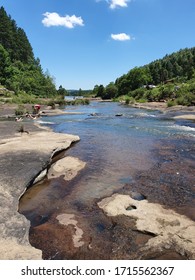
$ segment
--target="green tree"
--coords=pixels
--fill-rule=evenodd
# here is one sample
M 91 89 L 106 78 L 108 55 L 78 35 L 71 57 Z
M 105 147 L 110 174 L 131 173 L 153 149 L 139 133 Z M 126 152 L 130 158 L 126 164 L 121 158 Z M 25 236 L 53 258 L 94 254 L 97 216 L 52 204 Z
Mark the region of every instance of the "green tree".
M 130 89 L 128 90 L 134 90 L 144 85 L 146 85 L 152 81 L 152 76 L 151 78 L 150 72 L 148 67 L 135 67 L 135 68 L 128 72 L 127 76 L 127 80 L 128 80 L 130 85 Z
M 104 98 L 105 93 L 105 89 L 103 85 L 98 85 L 100 86 L 96 85 L 95 85 L 93 90 L 92 93 L 95 97 L 99 97 Z
M 1 44 L 0 45 L 0 82 L 1 84 L 5 84 L 5 83 L 7 76 L 8 73 L 7 70 L 11 63 L 10 59 L 9 54 Z
M 56 95 L 57 93 L 55 86 L 54 78 L 50 76 L 49 72 L 43 73 L 39 58 L 35 59 L 31 45 L 26 35 L 25 31 L 21 28 L 17 27 L 16 22 L 8 16 L 4 8 L 2 6 L 0 9 L 0 82 L 4 85 L 9 89 L 13 90 L 17 93 L 22 91 L 39 96 L 46 97 L 51 97 Z
M 61 86 L 63 85 L 60 85 L 58 90 L 57 91 L 58 95 L 63 96 L 63 97 L 67 95 L 67 90 L 63 87 Z
M 129 94 L 127 93 L 129 92 L 131 85 L 130 87 L 130 82 L 128 78 L 127 80 L 127 75 L 123 75 L 122 77 L 117 80 L 116 79 L 115 85 L 117 86 L 118 90 L 118 96 L 123 95 Z
M 80 96 L 84 95 L 83 94 L 83 92 L 81 88 L 80 87 L 77 95 Z
M 110 84 L 106 86 L 105 91 L 104 99 L 112 99 L 118 95 L 118 89 L 116 85 L 112 82 Z

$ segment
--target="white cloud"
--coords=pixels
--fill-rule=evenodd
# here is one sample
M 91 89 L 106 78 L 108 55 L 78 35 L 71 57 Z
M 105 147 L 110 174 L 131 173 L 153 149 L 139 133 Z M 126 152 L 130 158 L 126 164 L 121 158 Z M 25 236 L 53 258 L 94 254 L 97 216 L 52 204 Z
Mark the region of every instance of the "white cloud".
M 118 7 L 126 7 L 128 6 L 128 2 L 132 1 L 130 0 L 94 0 L 97 2 L 105 1 L 110 5 L 108 6 L 112 9 L 114 9 Z
M 117 34 L 111 34 L 111 38 L 114 40 L 121 41 L 131 40 L 131 37 L 125 33 L 121 33 Z
M 110 4 L 110 8 L 113 9 L 114 9 L 118 6 L 119 7 L 127 7 L 128 6 L 127 3 L 131 0 L 113 0 L 109 1 Z
M 47 12 L 42 15 L 45 17 L 42 21 L 43 25 L 47 27 L 54 26 L 61 26 L 69 28 L 73 28 L 77 25 L 82 26 L 84 25 L 83 19 L 81 17 L 77 17 L 74 15 L 71 16 L 67 15 L 63 17 L 61 16 L 57 13 L 53 12 L 54 13 Z

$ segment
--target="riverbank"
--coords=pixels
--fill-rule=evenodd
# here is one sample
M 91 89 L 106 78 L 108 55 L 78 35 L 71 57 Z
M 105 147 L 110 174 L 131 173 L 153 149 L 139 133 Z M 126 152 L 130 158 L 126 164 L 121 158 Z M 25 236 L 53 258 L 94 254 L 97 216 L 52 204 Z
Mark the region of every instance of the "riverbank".
M 39 117 L 54 116 L 66 114 L 69 114 L 69 112 L 59 108 L 59 106 L 58 106 L 54 109 L 50 106 L 42 105 L 39 114 L 33 116 L 32 109 L 32 105 L 30 104 L 25 104 L 24 106 L 26 111 L 30 112 L 30 116 L 31 114 L 35 120 L 36 119 Z M 15 114 L 16 111 L 18 107 L 18 105 L 12 104 L 0 104 L 0 120 L 3 119 L 14 119 L 17 117 Z M 22 115 L 19 116 L 20 117 L 26 119 L 26 114 Z M 80 112 L 76 112 L 74 113 L 70 113 L 72 114 L 80 114 Z
M 165 102 L 147 102 L 145 103 L 135 103 L 128 106 L 130 106 L 135 108 L 151 110 L 156 110 L 160 111 L 165 114 L 172 114 L 173 117 L 179 119 L 184 119 L 195 120 L 195 106 L 191 106 L 187 107 L 187 106 L 178 105 L 170 107 L 167 107 L 167 103 Z
M 186 106 L 178 105 L 170 107 L 168 107 L 166 102 L 147 102 L 143 103 L 136 103 L 128 105 L 135 108 L 151 110 L 156 110 L 160 111 L 165 114 L 172 114 L 173 117 L 184 119 L 195 120 L 195 106 Z M 18 106 L 14 104 L 1 104 L 0 107 L 0 118 L 14 118 L 15 116 L 15 110 L 16 110 Z M 59 108 L 52 109 L 52 107 L 50 106 L 43 106 L 41 107 L 40 116 L 42 117 L 46 116 L 50 116 L 66 114 L 70 114 L 69 112 L 66 111 Z M 26 109 L 32 110 L 32 106 L 30 105 L 26 105 Z M 101 102 L 107 102 L 109 101 L 100 100 L 96 100 L 96 101 Z M 80 112 L 72 112 L 71 114 L 76 114 L 80 114 Z
M 53 156 L 60 151 L 68 149 L 73 143 L 80 140 L 78 136 L 57 133 L 41 128 L 32 121 L 15 122 L 11 117 L 13 114 L 14 106 L 9 106 L 2 111 L 1 109 L 1 116 L 3 120 L 0 121 L 0 151 L 1 155 L 0 160 L 0 194 L 1 200 L 0 209 L 1 213 L 0 224 L 0 237 L 1 259 L 42 259 L 42 252 L 39 250 L 31 246 L 29 242 L 29 236 L 30 222 L 22 215 L 18 213 L 18 206 L 20 198 L 27 188 L 33 184 L 33 182 L 42 171 L 46 170 L 51 163 Z M 77 164 L 77 161 L 73 160 L 73 165 Z M 78 171 L 80 167 L 79 166 L 77 171 L 73 168 L 74 173 Z M 58 167 L 58 174 L 60 174 L 59 170 L 64 171 Z M 69 158 L 68 166 L 71 161 Z M 9 118 L 7 114 L 11 115 Z

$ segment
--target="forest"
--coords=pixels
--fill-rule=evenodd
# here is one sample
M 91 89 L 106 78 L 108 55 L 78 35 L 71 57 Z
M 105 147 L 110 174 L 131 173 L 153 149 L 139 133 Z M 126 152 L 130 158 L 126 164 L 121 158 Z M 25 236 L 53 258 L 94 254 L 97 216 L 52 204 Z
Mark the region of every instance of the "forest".
M 177 52 L 165 56 L 164 58 L 156 60 L 142 67 L 136 67 L 132 69 L 127 73 L 116 79 L 116 81 L 110 83 L 106 86 L 100 85 L 96 85 L 93 90 L 93 95 L 106 99 L 123 99 L 127 103 L 133 102 L 162 101 L 168 101 L 168 106 L 179 104 L 180 105 L 192 105 L 195 101 L 195 47 L 180 50 Z
M 0 9 L 0 81 L 1 89 L 6 88 L 7 97 L 10 93 L 14 93 L 15 97 L 20 96 L 29 100 L 29 97 L 54 97 L 58 95 L 63 95 L 67 92 L 61 85 L 57 91 L 54 80 L 48 72 L 44 73 L 40 63 L 40 59 L 34 57 L 33 49 L 29 41 L 25 32 L 22 28 L 18 27 L 15 21 L 8 15 L 3 6 Z

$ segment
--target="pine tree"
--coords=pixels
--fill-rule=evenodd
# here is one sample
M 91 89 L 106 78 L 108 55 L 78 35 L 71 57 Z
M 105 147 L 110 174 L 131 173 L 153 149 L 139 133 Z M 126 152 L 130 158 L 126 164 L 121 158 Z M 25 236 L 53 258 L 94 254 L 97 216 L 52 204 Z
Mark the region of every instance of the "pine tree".
M 22 28 L 18 27 L 15 21 L 8 15 L 2 6 L 0 9 L 0 82 L 8 88 L 16 92 L 24 91 L 28 93 L 45 97 L 53 96 L 57 93 L 53 79 L 47 73 L 43 73 L 39 59 L 34 58 L 33 50 L 25 32 Z

